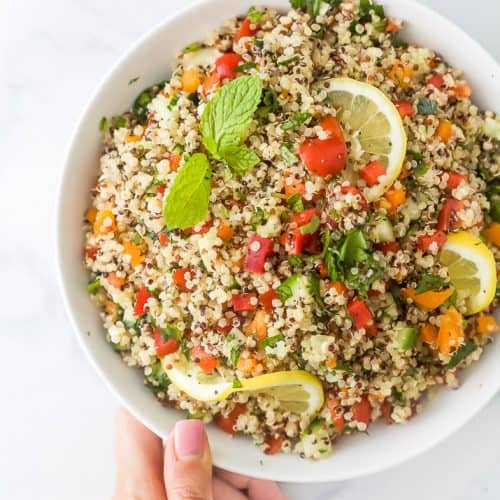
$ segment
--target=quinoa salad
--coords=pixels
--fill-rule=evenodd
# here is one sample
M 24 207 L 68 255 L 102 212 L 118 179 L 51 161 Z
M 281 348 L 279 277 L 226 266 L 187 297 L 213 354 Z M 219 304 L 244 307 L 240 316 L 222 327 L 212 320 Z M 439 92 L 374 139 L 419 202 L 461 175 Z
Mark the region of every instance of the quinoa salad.
M 88 292 L 100 311 L 107 339 L 128 366 L 144 371 L 144 380 L 161 404 L 182 410 L 188 417 L 214 423 L 230 435 L 247 434 L 266 454 L 294 453 L 317 460 L 333 452 L 337 441 L 367 430 L 376 421 L 402 425 L 425 409 L 425 400 L 440 386 L 458 388 L 460 370 L 478 360 L 498 329 L 495 317 L 500 237 L 500 117 L 473 104 L 474 92 L 461 71 L 450 66 L 438 53 L 405 40 L 403 20 L 392 18 L 373 0 L 292 0 L 289 13 L 256 6 L 239 19 L 230 19 L 203 41 L 195 41 L 180 53 L 170 78 L 142 91 L 125 114 L 102 118 L 103 147 L 97 179 L 84 220 L 85 265 L 90 274 Z

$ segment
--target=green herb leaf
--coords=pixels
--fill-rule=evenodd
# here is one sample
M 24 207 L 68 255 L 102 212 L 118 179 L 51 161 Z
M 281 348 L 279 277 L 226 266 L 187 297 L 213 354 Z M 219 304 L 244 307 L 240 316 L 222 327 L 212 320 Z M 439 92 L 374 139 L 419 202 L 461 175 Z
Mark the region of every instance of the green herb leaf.
M 179 95 L 177 94 L 175 94 L 170 100 L 167 106 L 168 111 L 172 111 L 177 104 L 179 100 Z
M 289 260 L 290 265 L 294 267 L 302 268 L 304 264 L 301 258 L 297 255 L 291 255 L 288 260 Z
M 284 281 L 276 290 L 277 294 L 280 299 L 284 304 L 287 300 L 293 296 L 293 293 L 290 286 L 287 284 L 287 280 Z
M 96 294 L 100 287 L 100 280 L 98 277 L 97 279 L 91 282 L 87 285 L 87 291 L 88 293 L 93 295 Z
M 359 262 L 366 260 L 367 256 L 366 250 L 368 249 L 368 245 L 362 232 L 358 229 L 353 229 L 347 233 L 347 234 L 340 249 L 339 257 L 341 261 L 346 263 L 349 266 L 354 266 Z
M 289 145 L 285 143 L 281 145 L 280 150 L 282 158 L 287 165 L 292 165 L 298 162 L 298 159 L 296 155 L 292 153 L 290 149 L 290 145 Z
M 128 85 L 131 85 L 137 82 L 140 78 L 141 77 L 136 76 L 138 77 L 135 77 L 129 80 Z
M 240 175 L 244 175 L 249 170 L 260 162 L 260 158 L 251 150 L 245 147 L 236 145 L 234 146 L 229 146 L 219 153 L 221 158 L 226 162 L 233 171 Z
M 99 130 L 104 133 L 108 131 L 109 127 L 109 122 L 107 118 L 106 117 L 102 117 L 99 123 Z
M 291 207 L 294 212 L 300 212 L 304 210 L 304 207 L 302 197 L 300 193 L 296 193 L 292 195 L 287 199 L 287 204 Z
M 177 328 L 167 325 L 167 327 L 161 330 L 161 337 L 163 342 L 165 342 L 170 338 L 180 341 L 181 340 L 183 336 L 183 332 Z
M 194 52 L 195 52 L 201 49 L 202 45 L 198 42 L 193 42 L 185 47 L 182 51 L 183 54 Z
M 133 234 L 132 240 L 135 245 L 139 245 L 141 243 L 142 239 L 141 235 L 137 232 Z
M 324 307 L 324 303 L 321 296 L 320 289 L 320 281 L 318 275 L 315 273 L 310 273 L 309 276 L 310 290 L 311 294 L 316 302 L 320 307 Z
M 255 76 L 241 76 L 222 86 L 208 103 L 201 118 L 201 131 L 203 139 L 203 143 L 210 153 L 218 159 L 220 152 L 229 147 L 240 144 L 242 136 L 250 124 L 253 116 L 261 100 L 262 88 L 259 77 Z
M 252 24 L 257 24 L 260 20 L 262 17 L 264 13 L 263 12 L 258 10 L 253 6 L 251 6 L 247 14 L 247 18 L 250 20 Z
M 419 114 L 428 115 L 433 115 L 437 114 L 438 110 L 437 103 L 435 100 L 428 98 L 419 98 L 417 102 L 417 109 Z
M 266 118 L 271 113 L 276 114 L 281 110 L 281 106 L 278 100 L 277 94 L 274 90 L 267 88 L 263 89 L 261 102 L 256 112 L 257 116 L 261 118 Z
M 446 281 L 441 277 L 429 274 L 425 273 L 427 274 L 423 274 L 415 291 L 417 294 L 425 292 L 429 290 L 439 290 L 445 285 Z
M 282 130 L 286 131 L 291 130 L 297 128 L 303 124 L 313 116 L 307 112 L 297 112 L 292 118 L 284 122 L 281 126 Z
M 321 224 L 321 222 L 320 218 L 316 215 L 314 215 L 309 223 L 304 225 L 299 228 L 300 232 L 302 235 L 311 234 L 315 233 L 319 228 Z
M 267 338 L 261 341 L 261 346 L 264 348 L 268 347 L 270 348 L 274 348 L 277 346 L 278 342 L 286 340 L 283 334 L 278 334 L 276 335 L 271 337 L 267 337 Z
M 280 60 L 278 60 L 278 65 L 283 66 L 287 66 L 300 60 L 300 56 L 297 54 L 294 55 Z
M 129 119 L 125 116 L 120 115 L 118 116 L 114 116 L 112 119 L 112 126 L 114 129 L 127 128 L 129 125 Z
M 205 154 L 198 153 L 191 156 L 177 174 L 165 200 L 163 212 L 165 222 L 169 230 L 176 229 L 184 229 L 192 227 L 201 222 L 207 217 L 211 183 L 211 167 Z
M 239 347 L 233 347 L 231 350 L 230 356 L 230 360 L 234 368 L 235 366 L 236 368 L 241 352 L 241 351 Z
M 450 370 L 454 368 L 476 350 L 478 346 L 472 341 L 468 341 L 460 347 L 455 353 L 446 366 L 446 369 Z
M 255 62 L 249 61 L 251 62 L 247 62 L 240 65 L 234 69 L 234 72 L 239 73 L 243 73 L 249 70 L 250 69 L 256 68 L 256 66 L 257 66 Z
M 134 116 L 139 123 L 144 124 L 147 122 L 148 106 L 154 98 L 161 90 L 164 86 L 166 82 L 162 81 L 157 84 L 152 86 L 145 89 L 138 95 L 133 104 L 132 111 Z
M 235 389 L 238 388 L 242 388 L 243 386 L 240 380 L 236 377 L 233 380 L 233 386 L 231 386 Z

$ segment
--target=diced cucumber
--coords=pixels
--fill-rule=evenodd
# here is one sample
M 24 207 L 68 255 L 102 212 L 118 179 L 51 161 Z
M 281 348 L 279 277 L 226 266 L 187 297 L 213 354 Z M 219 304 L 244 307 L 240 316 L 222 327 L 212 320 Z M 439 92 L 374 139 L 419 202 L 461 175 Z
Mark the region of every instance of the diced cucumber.
M 420 219 L 421 211 L 417 202 L 409 197 L 404 205 L 401 209 L 401 214 L 410 221 L 414 221 Z
M 183 63 L 184 69 L 188 69 L 192 67 L 200 66 L 207 67 L 212 65 L 215 61 L 221 54 L 216 48 L 212 47 L 206 47 L 184 54 L 183 59 Z
M 494 139 L 500 140 L 500 120 L 498 119 L 494 119 L 490 117 L 487 117 L 485 121 L 484 127 L 484 131 L 485 135 Z
M 370 239 L 376 243 L 380 243 L 394 241 L 395 238 L 392 225 L 388 218 L 382 215 L 378 215 L 374 222 L 370 232 Z
M 311 282 L 309 277 L 299 273 L 297 273 L 286 279 L 277 289 L 277 292 L 283 303 L 290 299 L 300 300 L 299 299 L 311 300 L 313 299 L 311 291 Z
M 418 336 L 418 329 L 411 327 L 402 327 L 396 331 L 396 341 L 398 345 L 401 349 L 405 351 L 410 350 L 414 348 L 416 344 Z

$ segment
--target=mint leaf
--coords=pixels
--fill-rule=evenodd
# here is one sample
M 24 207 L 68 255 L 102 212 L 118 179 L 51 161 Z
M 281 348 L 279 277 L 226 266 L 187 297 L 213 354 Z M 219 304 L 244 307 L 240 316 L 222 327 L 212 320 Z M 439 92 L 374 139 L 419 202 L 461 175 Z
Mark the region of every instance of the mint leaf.
M 241 76 L 222 86 L 206 106 L 201 119 L 201 131 L 203 143 L 210 153 L 217 158 L 226 148 L 240 144 L 242 136 L 250 124 L 253 116 L 261 100 L 262 88 L 259 76 Z
M 228 164 L 233 171 L 240 175 L 244 175 L 249 170 L 260 162 L 260 158 L 251 150 L 242 146 L 235 145 L 233 146 L 229 146 L 219 153 L 220 157 Z
M 168 229 L 185 229 L 196 225 L 204 220 L 207 216 L 211 184 L 211 167 L 205 154 L 198 153 L 191 156 L 185 164 L 179 171 L 169 191 L 165 201 L 163 212 L 164 219 Z

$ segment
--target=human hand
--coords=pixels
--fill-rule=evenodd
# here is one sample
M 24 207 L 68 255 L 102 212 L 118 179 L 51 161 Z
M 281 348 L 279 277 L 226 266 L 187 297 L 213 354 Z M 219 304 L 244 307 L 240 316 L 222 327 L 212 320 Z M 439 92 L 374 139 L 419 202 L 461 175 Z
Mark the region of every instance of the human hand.
M 286 500 L 278 486 L 271 481 L 259 480 L 235 474 L 212 467 L 210 448 L 203 424 L 198 420 L 186 420 L 177 422 L 164 447 L 160 438 L 150 431 L 133 417 L 125 409 L 119 409 L 116 422 L 116 443 L 117 481 L 113 500 L 170 500 Z

